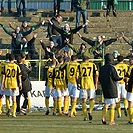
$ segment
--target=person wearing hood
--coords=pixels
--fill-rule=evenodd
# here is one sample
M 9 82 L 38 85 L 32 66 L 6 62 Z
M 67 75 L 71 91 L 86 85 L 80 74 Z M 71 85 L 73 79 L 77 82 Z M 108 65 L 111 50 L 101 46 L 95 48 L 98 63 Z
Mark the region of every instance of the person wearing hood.
M 106 54 L 105 57 L 105 65 L 100 68 L 99 75 L 99 81 L 101 85 L 103 93 L 104 98 L 104 102 L 105 104 L 102 111 L 102 122 L 103 124 L 107 124 L 106 121 L 106 115 L 108 110 L 109 104 L 110 106 L 110 111 L 109 116 L 110 114 L 109 121 L 109 125 L 113 125 L 116 124 L 114 121 L 115 108 L 116 104 L 116 99 L 118 96 L 117 86 L 116 81 L 119 81 L 123 79 L 123 78 L 119 76 L 117 71 L 114 65 L 113 66 L 114 58 L 112 54 Z

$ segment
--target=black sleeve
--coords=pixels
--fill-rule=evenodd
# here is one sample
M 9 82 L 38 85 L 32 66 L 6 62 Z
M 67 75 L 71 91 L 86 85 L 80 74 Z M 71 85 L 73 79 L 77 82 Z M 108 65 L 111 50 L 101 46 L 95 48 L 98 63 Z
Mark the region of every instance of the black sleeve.
M 95 45 L 95 41 L 93 41 L 90 39 L 85 37 L 81 37 L 82 40 L 86 42 L 91 46 L 94 46 Z
M 117 38 L 114 38 L 104 41 L 105 46 L 107 46 L 111 44 L 113 42 L 117 41 Z
M 112 67 L 112 77 L 114 81 L 118 81 L 123 79 L 123 77 L 119 76 L 117 71 L 115 67 L 113 65 Z
M 34 43 L 36 38 L 33 37 L 27 44 L 29 46 L 30 46 Z

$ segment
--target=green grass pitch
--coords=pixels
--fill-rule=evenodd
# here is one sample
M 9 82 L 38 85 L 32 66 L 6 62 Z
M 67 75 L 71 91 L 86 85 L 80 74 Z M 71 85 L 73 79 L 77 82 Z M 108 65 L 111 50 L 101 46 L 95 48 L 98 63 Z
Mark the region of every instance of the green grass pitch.
M 83 121 L 83 116 L 82 111 L 77 111 L 77 115 L 75 118 L 71 118 L 67 116 L 63 115 L 64 116 L 52 116 L 52 112 L 47 116 L 45 116 L 45 112 L 36 112 L 30 113 L 26 116 L 22 115 L 22 114 L 16 117 L 17 118 L 10 117 L 12 116 L 8 117 L 4 113 L 0 115 L 0 133 L 133 133 L 133 125 L 130 125 L 126 124 L 129 118 L 124 116 L 123 109 L 122 112 L 122 116 L 121 118 L 117 118 L 117 114 L 116 113 L 115 119 L 118 124 L 117 126 L 115 125 L 112 126 L 108 125 L 103 125 L 101 121 L 101 111 L 93 111 L 93 120 L 91 121 Z M 107 123 L 109 119 L 107 114 L 107 116 Z

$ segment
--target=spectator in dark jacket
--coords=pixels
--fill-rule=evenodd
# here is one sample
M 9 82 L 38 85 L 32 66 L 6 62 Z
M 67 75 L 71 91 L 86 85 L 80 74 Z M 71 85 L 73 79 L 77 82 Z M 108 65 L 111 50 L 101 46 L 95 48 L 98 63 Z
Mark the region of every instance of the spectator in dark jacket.
M 45 59 L 52 58 L 53 58 L 53 56 L 59 57 L 57 56 L 59 56 L 59 52 L 64 46 L 63 45 L 59 46 L 61 45 L 54 46 L 54 42 L 52 41 L 49 42 L 49 46 L 47 46 L 47 45 L 43 43 L 42 38 L 40 41 L 41 45 L 45 52 L 45 56 L 44 57 Z
M 62 41 L 60 35 L 54 27 L 49 23 L 48 26 L 48 34 L 49 40 L 54 42 L 55 45 L 59 44 L 60 46 L 62 43 Z M 51 21 L 56 27 L 61 28 L 61 27 L 60 23 L 62 19 L 61 15 L 57 14 L 59 15 L 57 15 L 51 19 Z
M 0 23 L 1 26 L 6 33 L 12 37 L 12 42 L 11 43 L 12 47 L 11 45 L 12 49 L 12 54 L 17 55 L 18 53 L 18 46 L 17 46 L 15 41 L 17 41 L 14 39 L 17 39 L 20 43 L 21 41 L 23 36 L 27 36 L 29 34 L 34 30 L 34 27 L 31 27 L 30 30 L 26 31 L 27 32 L 22 32 L 21 33 L 20 28 L 18 25 L 15 29 L 15 31 L 11 31 L 7 29 L 4 25 Z M 16 37 L 16 38 L 14 38 L 14 34 Z
M 112 54 L 106 54 L 105 57 L 105 65 L 100 68 L 99 77 L 100 85 L 101 83 L 104 98 L 104 102 L 105 104 L 103 108 L 102 115 L 102 123 L 105 124 L 106 124 L 106 116 L 109 104 L 110 106 L 110 112 L 109 125 L 113 125 L 117 123 L 114 122 L 114 115 L 115 111 L 116 99 L 118 96 L 116 81 L 118 81 L 122 79 L 123 78 L 119 76 L 116 69 L 113 64 L 114 60 L 114 58 Z
M 104 55 L 106 52 L 106 46 L 110 45 L 112 43 L 118 40 L 118 38 L 113 38 L 106 40 L 105 41 L 103 37 L 99 35 L 97 36 L 97 40 L 92 40 L 88 38 L 84 37 L 81 37 L 83 36 L 78 33 L 79 37 L 84 41 L 88 43 L 88 44 L 92 46 L 96 46 L 98 44 L 102 44 L 98 47 L 97 48 L 97 49 L 93 51 L 94 59 L 101 59 Z M 101 61 L 100 63 L 96 62 L 96 64 L 98 69 L 98 71 L 101 66 Z
M 23 64 L 23 61 L 21 56 L 18 56 L 17 60 L 19 67 L 20 67 L 22 76 L 21 75 L 22 83 L 22 89 L 19 94 L 20 95 L 16 97 L 17 105 L 17 107 L 16 112 L 19 113 L 20 113 L 20 111 L 25 115 L 26 115 L 27 112 L 26 111 L 28 103 L 28 92 L 31 91 L 32 87 L 31 88 L 31 83 L 29 79 L 29 75 L 31 71 L 28 67 L 27 65 Z M 22 93 L 24 97 L 24 101 L 23 104 L 21 108 L 21 111 L 20 109 L 20 100 Z

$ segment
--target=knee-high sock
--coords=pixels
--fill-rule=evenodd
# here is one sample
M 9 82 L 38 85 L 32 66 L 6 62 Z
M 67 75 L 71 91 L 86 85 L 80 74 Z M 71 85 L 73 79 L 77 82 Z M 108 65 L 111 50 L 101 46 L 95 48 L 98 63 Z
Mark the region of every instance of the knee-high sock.
M 69 99 L 67 97 L 64 101 L 64 107 L 63 111 L 64 113 L 68 112 L 68 105 Z
M 7 110 L 10 109 L 10 98 L 8 97 L 6 97 L 6 108 Z
M 128 107 L 128 102 L 125 98 L 123 102 L 124 102 L 124 108 L 127 109 Z
M 105 118 L 106 120 L 107 111 L 108 113 L 108 108 L 104 106 L 102 112 L 102 118 Z
M 121 116 L 121 111 L 120 102 L 119 102 L 117 103 L 116 104 L 116 109 L 119 116 Z
M 114 116 L 115 112 L 114 108 L 110 108 L 109 118 L 110 122 L 114 122 Z
M 86 103 L 82 103 L 82 109 L 84 117 L 85 118 L 87 118 L 87 110 Z
M 60 99 L 57 100 L 57 105 L 59 113 L 60 114 L 62 114 L 62 109 L 61 108 L 62 104 L 62 100 Z
M 45 104 L 48 111 L 49 109 L 49 98 L 46 98 L 45 100 Z
M 16 115 L 16 102 L 13 102 L 12 106 L 13 114 L 14 115 Z
M 53 107 L 53 112 L 56 113 L 57 105 L 57 100 L 54 100 L 54 104 L 53 102 L 54 106 L 53 104 L 54 109 Z
M 72 102 L 71 113 L 69 114 L 73 115 L 73 113 L 76 113 L 76 101 L 74 101 Z
M 133 107 L 129 107 L 128 110 L 130 122 L 133 122 Z
M 2 111 L 2 98 L 0 98 L 0 114 Z
M 28 99 L 28 110 L 30 113 L 31 105 L 31 101 L 32 100 Z
M 96 100 L 90 100 L 90 108 L 89 113 L 92 113 L 94 107 L 95 101 Z

